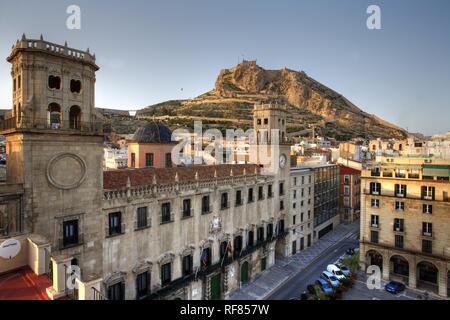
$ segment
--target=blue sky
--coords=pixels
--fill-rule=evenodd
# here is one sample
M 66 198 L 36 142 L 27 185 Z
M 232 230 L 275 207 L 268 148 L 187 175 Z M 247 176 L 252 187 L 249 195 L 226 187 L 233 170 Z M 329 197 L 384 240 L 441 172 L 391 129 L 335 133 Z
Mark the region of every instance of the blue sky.
M 430 134 L 450 130 L 450 100 L 447 96 L 450 86 L 450 0 L 393 0 L 387 1 L 343 0 L 273 1 L 255 0 L 239 1 L 231 0 L 99 1 L 70 0 L 10 1 L 0 0 L 0 56 L 7 57 L 14 42 L 24 31 L 28 37 L 38 38 L 42 32 L 46 40 L 63 44 L 67 39 L 69 46 L 94 51 L 101 69 L 97 74 L 96 106 L 135 110 L 145 106 L 170 99 L 192 98 L 212 89 L 220 69 L 234 66 L 241 59 L 257 59 L 258 64 L 267 69 L 289 68 L 304 71 L 312 77 L 342 94 L 362 109 L 410 130 Z M 9 64 L 2 58 L 0 62 L 0 108 L 10 108 L 12 99 Z M 81 7 L 81 30 L 66 29 L 66 7 L 75 3 Z M 366 29 L 367 8 L 371 3 L 381 7 L 381 30 Z

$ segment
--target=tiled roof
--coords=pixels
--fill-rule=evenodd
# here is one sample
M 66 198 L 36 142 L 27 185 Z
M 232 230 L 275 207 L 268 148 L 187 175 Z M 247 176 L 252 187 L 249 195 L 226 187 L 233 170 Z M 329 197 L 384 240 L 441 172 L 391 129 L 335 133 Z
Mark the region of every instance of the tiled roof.
M 131 186 L 139 186 L 153 184 L 153 177 L 156 176 L 157 183 L 167 183 L 174 182 L 177 173 L 180 182 L 189 181 L 195 181 L 195 176 L 198 171 L 198 179 L 203 180 L 213 178 L 216 171 L 216 173 L 218 178 L 230 176 L 231 168 L 233 171 L 233 176 L 242 176 L 245 170 L 247 175 L 253 175 L 257 169 L 260 172 L 259 166 L 255 164 L 226 164 L 222 165 L 203 165 L 187 167 L 163 168 L 149 168 L 108 170 L 103 172 L 103 185 L 105 190 L 109 190 L 127 187 L 128 177 L 130 180 Z
M 342 165 L 339 165 L 340 174 L 361 174 L 361 171 L 353 168 Z

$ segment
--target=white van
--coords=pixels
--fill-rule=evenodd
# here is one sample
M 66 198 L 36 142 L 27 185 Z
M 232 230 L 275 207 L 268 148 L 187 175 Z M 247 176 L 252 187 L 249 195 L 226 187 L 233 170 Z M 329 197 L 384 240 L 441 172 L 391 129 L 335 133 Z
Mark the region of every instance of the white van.
M 336 265 L 331 264 L 327 266 L 327 271 L 333 274 L 339 281 L 342 281 L 347 278 L 346 277 L 344 274 Z

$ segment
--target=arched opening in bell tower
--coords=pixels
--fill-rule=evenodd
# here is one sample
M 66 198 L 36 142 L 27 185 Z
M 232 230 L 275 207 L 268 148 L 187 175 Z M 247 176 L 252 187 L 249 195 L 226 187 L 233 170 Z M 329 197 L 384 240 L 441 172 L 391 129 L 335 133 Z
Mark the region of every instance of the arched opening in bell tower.
M 74 129 L 79 130 L 81 129 L 81 110 L 79 106 L 75 105 L 71 107 L 69 113 L 69 117 L 70 129 Z
M 51 103 L 48 107 L 48 124 L 49 128 L 54 129 L 59 129 L 61 125 L 61 107 L 56 103 Z

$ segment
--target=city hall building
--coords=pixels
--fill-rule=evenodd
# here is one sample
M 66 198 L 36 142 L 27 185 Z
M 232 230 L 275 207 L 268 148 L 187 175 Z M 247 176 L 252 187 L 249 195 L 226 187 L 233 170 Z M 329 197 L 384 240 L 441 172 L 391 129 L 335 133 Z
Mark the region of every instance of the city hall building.
M 280 129 L 279 157 L 273 174 L 262 174 L 261 163 L 228 165 L 204 165 L 176 167 L 168 156 L 173 145 L 170 130 L 161 123 L 150 123 L 138 130 L 130 142 L 127 169 L 102 171 L 103 133 L 102 120 L 95 111 L 95 73 L 99 70 L 94 54 L 38 39 L 32 40 L 23 36 L 14 46 L 7 60 L 12 64 L 13 94 L 13 108 L 0 125 L 0 133 L 6 137 L 7 168 L 5 182 L 0 184 L 0 243 L 16 246 L 19 250 L 9 257 L 0 257 L 0 274 L 30 268 L 35 276 L 50 275 L 51 282 L 46 292 L 53 300 L 68 295 L 81 299 L 225 299 L 234 291 L 274 264 L 277 255 L 288 256 L 293 250 L 289 230 L 293 221 L 290 215 L 290 164 L 288 159 L 290 147 L 286 140 L 286 108 L 278 105 L 256 105 L 254 109 L 254 129 L 271 145 L 271 138 L 262 133 L 272 129 Z M 80 267 L 81 275 L 75 280 L 77 289 L 67 286 L 68 269 L 75 265 Z

